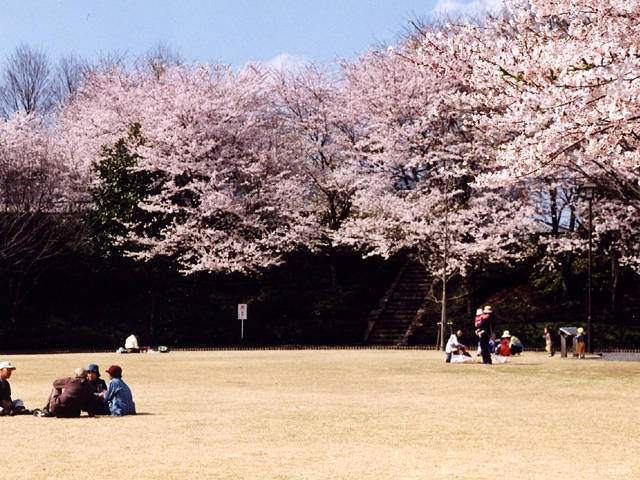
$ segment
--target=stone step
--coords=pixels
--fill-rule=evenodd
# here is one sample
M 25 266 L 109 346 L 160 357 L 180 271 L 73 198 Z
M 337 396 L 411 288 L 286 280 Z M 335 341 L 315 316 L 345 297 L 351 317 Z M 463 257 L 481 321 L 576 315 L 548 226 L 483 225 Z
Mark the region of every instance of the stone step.
M 407 334 L 419 311 L 423 306 L 429 285 L 429 279 L 427 273 L 422 266 L 414 262 L 409 262 L 403 266 L 396 279 L 393 286 L 385 293 L 385 297 L 380 301 L 380 307 L 372 312 L 369 321 L 370 326 L 365 339 L 366 343 L 376 345 L 397 345 L 404 341 Z

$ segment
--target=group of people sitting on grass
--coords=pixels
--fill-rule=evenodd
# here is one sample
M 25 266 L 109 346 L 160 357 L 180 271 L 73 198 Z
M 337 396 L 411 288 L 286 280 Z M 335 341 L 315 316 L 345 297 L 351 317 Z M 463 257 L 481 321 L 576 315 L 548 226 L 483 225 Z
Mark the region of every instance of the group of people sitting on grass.
M 495 334 L 492 334 L 490 341 L 490 348 L 492 348 L 492 353 L 503 356 L 520 355 L 523 350 L 523 346 L 518 337 L 511 335 L 509 331 L 505 330 L 499 340 L 496 341 Z
M 490 333 L 487 345 L 486 346 L 488 355 L 492 354 L 504 357 L 512 355 L 520 355 L 523 350 L 523 345 L 519 338 L 513 335 L 506 329 L 498 341 L 494 332 Z M 445 361 L 449 363 L 454 359 L 463 359 L 460 361 L 473 361 L 469 359 L 463 357 L 471 357 L 468 347 L 460 342 L 462 335 L 462 330 L 458 330 L 451 334 L 445 348 L 446 357 Z M 479 308 L 476 315 L 482 315 L 486 312 L 491 314 L 491 307 L 488 306 L 484 310 Z M 480 340 L 478 343 L 477 356 L 482 356 L 482 344 Z M 478 335 L 482 337 L 484 331 Z
M 8 381 L 16 367 L 8 361 L 0 362 L 0 415 L 7 415 L 32 414 L 36 416 L 47 417 L 68 418 L 79 417 L 84 410 L 91 417 L 98 415 L 109 415 L 118 416 L 136 414 L 135 405 L 130 388 L 122 379 L 122 368 L 117 365 L 111 365 L 106 371 L 109 377 L 108 385 L 101 377 L 98 365 L 92 363 L 86 368 L 79 367 L 75 369 L 73 376 L 57 379 L 53 383 L 53 387 L 44 407 L 33 411 L 26 409 L 23 402 L 19 399 L 12 400 L 10 385 Z
M 520 355 L 523 350 L 523 345 L 517 337 L 510 334 L 506 329 L 498 341 L 495 334 L 491 334 L 489 342 L 489 347 L 490 353 L 501 356 Z M 462 355 L 467 357 L 471 357 L 468 347 L 460 342 L 460 338 L 462 335 L 462 330 L 458 330 L 450 336 L 445 349 L 447 363 L 451 362 L 453 355 Z M 477 357 L 481 355 L 481 347 L 478 345 Z
M 165 353 L 169 352 L 169 348 L 167 346 L 159 345 L 156 350 L 149 346 L 143 346 L 139 345 L 138 338 L 134 332 L 125 339 L 124 347 L 119 347 L 117 350 L 118 353 L 146 353 L 150 354 L 161 353 Z

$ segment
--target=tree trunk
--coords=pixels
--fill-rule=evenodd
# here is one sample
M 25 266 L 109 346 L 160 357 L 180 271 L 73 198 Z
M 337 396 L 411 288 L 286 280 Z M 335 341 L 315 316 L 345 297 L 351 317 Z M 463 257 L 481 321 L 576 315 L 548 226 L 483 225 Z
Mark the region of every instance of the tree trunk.
M 446 271 L 445 271 L 442 278 L 441 303 L 440 336 L 440 348 L 443 352 L 445 349 L 445 338 L 444 340 L 445 332 L 445 327 L 447 319 L 447 280 Z
M 613 248 L 611 251 L 611 280 L 612 284 L 611 289 L 611 309 L 614 314 L 618 308 L 618 293 L 620 278 L 620 267 L 618 259 L 618 254 Z

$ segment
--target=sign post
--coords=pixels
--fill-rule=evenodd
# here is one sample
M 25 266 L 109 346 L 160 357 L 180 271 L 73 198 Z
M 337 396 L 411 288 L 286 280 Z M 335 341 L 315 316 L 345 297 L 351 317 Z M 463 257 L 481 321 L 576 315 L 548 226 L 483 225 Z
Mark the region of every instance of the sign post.
M 241 340 L 245 339 L 244 338 L 244 322 L 247 318 L 247 304 L 238 304 L 238 318 L 241 322 Z

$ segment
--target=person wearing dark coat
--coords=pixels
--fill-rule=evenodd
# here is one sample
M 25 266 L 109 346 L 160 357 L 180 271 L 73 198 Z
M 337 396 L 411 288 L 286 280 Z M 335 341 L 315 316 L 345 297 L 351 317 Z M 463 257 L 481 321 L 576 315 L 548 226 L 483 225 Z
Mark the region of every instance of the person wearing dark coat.
M 97 415 L 110 415 L 109 407 L 99 395 L 101 393 L 107 390 L 106 382 L 100 377 L 100 373 L 98 365 L 94 364 L 90 364 L 87 368 L 87 379 L 92 388 L 92 397 L 88 405 L 88 409 L 87 410 L 90 416 Z
M 16 403 L 11 397 L 11 389 L 9 381 L 8 381 L 16 367 L 9 362 L 0 362 L 0 415 L 11 415 L 15 411 Z
M 87 377 L 85 368 L 77 368 L 73 377 L 69 377 L 58 379 L 53 382 L 53 388 L 49 398 L 47 404 L 43 410 L 45 416 L 54 416 L 58 418 L 68 418 L 79 417 L 82 410 L 88 410 L 90 401 L 93 397 L 93 391 Z
M 483 364 L 492 364 L 490 345 L 489 344 L 492 327 L 492 308 L 489 306 L 485 306 L 481 315 L 476 315 L 475 320 L 475 324 L 476 332 L 480 340 L 480 348 Z

